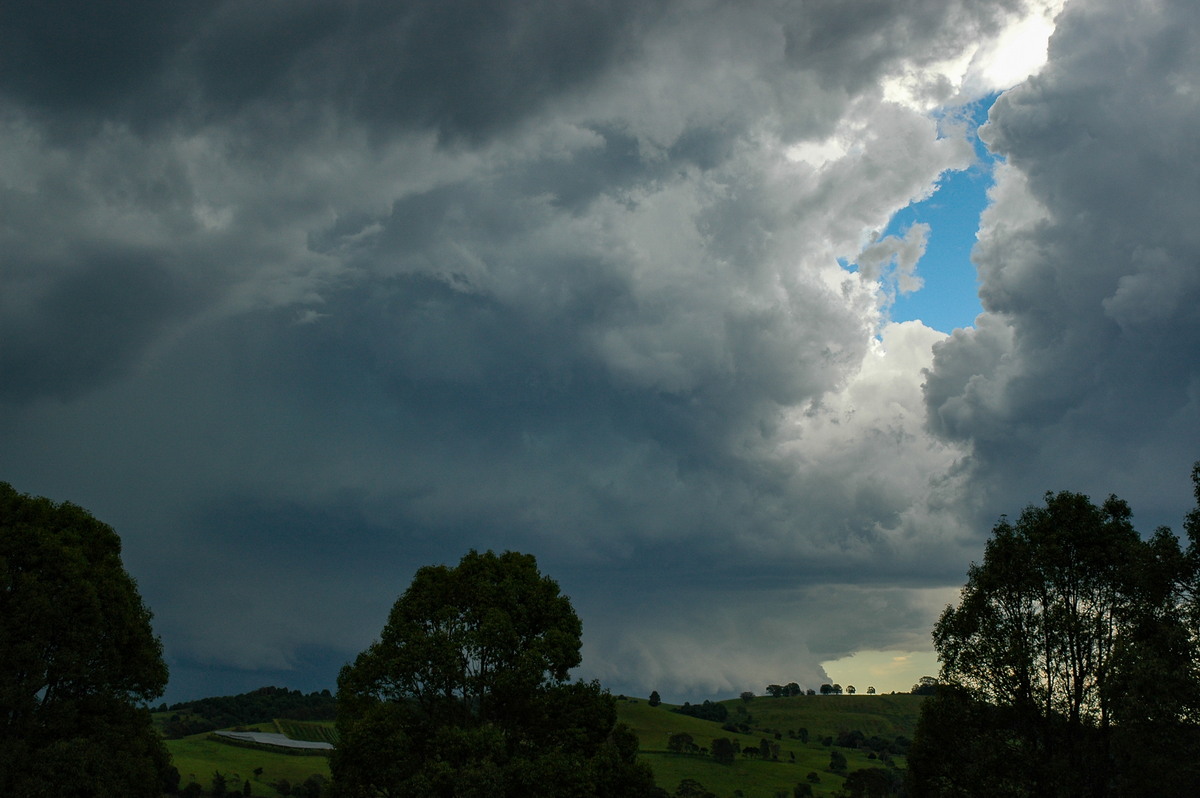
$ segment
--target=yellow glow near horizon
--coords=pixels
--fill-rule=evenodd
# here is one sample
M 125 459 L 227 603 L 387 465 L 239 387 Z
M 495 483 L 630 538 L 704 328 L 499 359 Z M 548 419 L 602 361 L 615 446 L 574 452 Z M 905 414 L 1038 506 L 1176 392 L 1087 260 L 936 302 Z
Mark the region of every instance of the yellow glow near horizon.
M 839 684 L 844 688 L 853 685 L 859 695 L 866 695 L 868 687 L 874 686 L 877 693 L 906 692 L 924 676 L 937 676 L 939 667 L 934 651 L 922 651 L 918 652 L 892 650 L 888 651 L 862 651 L 840 659 L 821 663 L 833 683 Z

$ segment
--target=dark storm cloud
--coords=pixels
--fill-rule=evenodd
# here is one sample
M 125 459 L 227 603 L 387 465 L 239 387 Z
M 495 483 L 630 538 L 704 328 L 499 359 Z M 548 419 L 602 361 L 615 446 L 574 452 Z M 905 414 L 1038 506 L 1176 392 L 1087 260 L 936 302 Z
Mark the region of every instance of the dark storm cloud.
M 758 687 L 757 680 L 822 677 L 820 663 L 860 647 L 915 646 L 939 602 L 928 599 L 964 562 L 974 540 L 962 532 L 958 447 L 925 437 L 919 375 L 939 334 L 917 323 L 885 325 L 886 272 L 851 274 L 837 264 L 878 256 L 869 243 L 896 209 L 929 193 L 942 170 L 969 165 L 971 146 L 920 111 L 882 100 L 882 81 L 960 54 L 973 38 L 997 30 L 1007 2 L 699 4 L 390 2 L 164 3 L 112 12 L 41 5 L 5 17 L 0 126 L 1 475 L 21 489 L 79 502 L 119 529 L 173 661 L 198 685 L 202 670 L 265 674 L 323 666 L 364 646 L 418 566 L 455 560 L 469 547 L 530 550 L 577 600 L 588 631 L 590 668 L 624 685 L 640 667 L 676 692 Z M 790 154 L 798 143 L 838 153 L 818 163 Z M 979 371 L 971 351 L 958 358 L 962 375 Z M 842 618 L 870 605 L 870 622 Z
M 1194 4 L 1170 2 L 1139 4 L 1093 2 L 1068 5 L 1052 41 L 1050 63 L 1041 74 L 998 99 L 983 135 L 1005 159 L 975 254 L 985 312 L 973 330 L 958 332 L 939 348 L 927 388 L 931 423 L 940 433 L 973 442 L 982 487 L 1010 500 L 1026 501 L 1041 489 L 1070 488 L 1123 495 L 1152 522 L 1179 524 L 1165 509 L 1186 501 L 1188 464 L 1199 455 L 1200 241 L 1194 221 L 1200 180 L 1200 146 L 1193 127 L 1200 110 L 1199 10 Z
M 36 296 L 36 301 L 20 307 L 10 300 L 0 323 L 0 340 L 11 342 L 0 351 L 0 372 L 5 376 L 0 388 L 0 400 L 25 401 L 41 395 L 67 399 L 122 375 L 145 349 L 160 336 L 166 323 L 193 305 L 187 284 L 162 267 L 158 253 L 119 251 L 83 253 L 65 265 L 67 272 L 49 285 L 29 285 L 40 281 L 35 273 L 50 270 L 38 263 L 4 269 L 6 289 Z
M 79 115 L 86 121 L 122 120 L 140 127 L 168 114 L 202 125 L 215 117 L 246 115 L 262 123 L 277 115 L 308 125 L 331 111 L 387 128 L 435 128 L 443 137 L 479 142 L 597 75 L 633 41 L 645 4 L 619 1 L 579 4 L 552 2 L 494 3 L 463 0 L 393 3 L 308 0 L 294 3 L 212 2 L 125 3 L 111 8 L 89 3 L 30 4 L 9 12 L 0 28 L 0 90 L 23 104 L 52 114 Z
M 104 117 L 117 113 L 142 114 L 135 107 L 145 102 L 182 45 L 193 37 L 196 27 L 217 5 L 217 1 L 153 0 L 100 4 L 79 0 L 65 0 L 53 3 L 10 3 L 0 15 L 0 94 L 44 113 Z

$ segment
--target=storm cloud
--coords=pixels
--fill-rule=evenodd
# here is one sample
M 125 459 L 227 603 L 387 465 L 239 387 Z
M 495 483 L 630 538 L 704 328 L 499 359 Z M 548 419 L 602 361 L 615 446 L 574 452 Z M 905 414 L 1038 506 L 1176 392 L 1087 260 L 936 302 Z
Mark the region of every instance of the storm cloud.
M 978 166 L 961 107 L 990 93 L 993 45 L 1022 20 L 1051 13 L 1059 4 L 1006 2 L 626 3 L 155 3 L 121 12 L 29 9 L 0 23 L 0 477 L 20 490 L 80 503 L 117 528 L 167 650 L 176 697 L 277 683 L 319 689 L 379 631 L 388 607 L 421 564 L 456 561 L 469 547 L 530 551 L 573 599 L 585 623 L 584 674 L 618 690 L 679 698 L 738 692 L 785 679 L 819 687 L 826 663 L 863 650 L 919 651 L 995 518 L 1059 487 L 1118 493 L 1175 523 L 1186 504 L 1187 442 L 1196 439 L 1196 254 L 1195 35 L 1184 4 L 1151 3 L 1138 15 L 1087 0 L 1066 6 L 1044 70 L 1000 96 L 981 135 L 1003 157 L 975 249 L 985 312 L 973 327 L 952 332 L 889 318 L 896 292 L 920 291 L 927 227 L 882 236 L 895 211 L 932 195 L 944 172 Z
M 1187 122 L 1200 110 L 1198 40 L 1194 30 L 1198 12 L 1186 3 L 1158 2 L 1127 6 L 1117 3 L 1071 3 L 1059 19 L 1045 70 L 999 98 L 981 135 L 1007 162 L 998 169 L 974 258 L 979 268 L 984 312 L 973 329 L 959 331 L 938 347 L 927 390 L 932 428 L 944 437 L 972 443 L 978 484 L 1008 501 L 1051 483 L 1100 495 L 1115 491 L 1157 522 L 1177 525 L 1176 497 L 1188 493 L 1187 477 L 1200 437 L 1198 349 L 1200 338 L 1200 240 L 1192 222 L 1200 177 L 1200 148 Z

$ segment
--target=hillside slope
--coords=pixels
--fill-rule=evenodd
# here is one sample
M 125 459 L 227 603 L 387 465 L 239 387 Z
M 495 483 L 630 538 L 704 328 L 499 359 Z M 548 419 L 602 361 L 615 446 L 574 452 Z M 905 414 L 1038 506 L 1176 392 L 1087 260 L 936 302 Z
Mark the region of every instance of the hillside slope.
M 883 754 L 890 767 L 868 745 L 854 748 L 825 744 L 849 737 L 852 731 L 862 732 L 855 739 L 889 744 L 892 752 L 904 749 L 914 730 L 923 698 L 910 695 L 883 695 L 879 696 L 800 696 L 785 698 L 758 697 L 748 703 L 737 699 L 721 702 L 730 711 L 726 723 L 745 724 L 748 732 L 733 732 L 718 722 L 702 720 L 671 711 L 672 705 L 651 706 L 641 699 L 618 699 L 618 714 L 639 736 L 641 756 L 654 770 L 658 785 L 673 793 L 681 780 L 691 777 L 722 798 L 736 795 L 739 789 L 743 798 L 774 798 L 781 790 L 790 795 L 795 784 L 810 784 L 816 796 L 833 795 L 844 783 L 844 776 L 830 771 L 831 755 L 836 751 L 846 758 L 847 773 L 860 769 L 886 767 L 898 778 L 905 763 L 903 755 Z M 707 753 L 716 737 L 734 740 L 742 750 L 760 747 L 762 740 L 778 746 L 777 760 L 740 755 L 729 765 L 720 764 L 705 753 L 671 753 L 668 748 L 669 736 L 680 732 L 690 734 L 696 747 Z M 811 773 L 820 781 L 812 782 Z

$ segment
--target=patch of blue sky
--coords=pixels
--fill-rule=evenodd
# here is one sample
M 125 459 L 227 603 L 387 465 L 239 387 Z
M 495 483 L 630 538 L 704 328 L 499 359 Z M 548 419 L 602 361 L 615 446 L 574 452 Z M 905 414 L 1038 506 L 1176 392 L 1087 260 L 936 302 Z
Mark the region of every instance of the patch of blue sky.
M 993 183 L 993 165 L 997 159 L 977 136 L 978 127 L 986 121 L 988 113 L 999 93 L 994 93 L 961 109 L 955 109 L 944 116 L 945 121 L 964 121 L 976 152 L 976 161 L 967 170 L 946 172 L 941 176 L 937 190 L 927 199 L 910 205 L 894 214 L 881 236 L 903 237 L 913 224 L 924 223 L 930 226 L 925 253 L 917 263 L 915 274 L 924 281 L 923 287 L 907 294 L 897 294 L 890 310 L 890 318 L 895 321 L 919 320 L 928 326 L 944 332 L 971 325 L 982 309 L 979 301 L 977 272 L 970 258 L 979 226 L 980 215 L 987 204 L 987 192 Z

